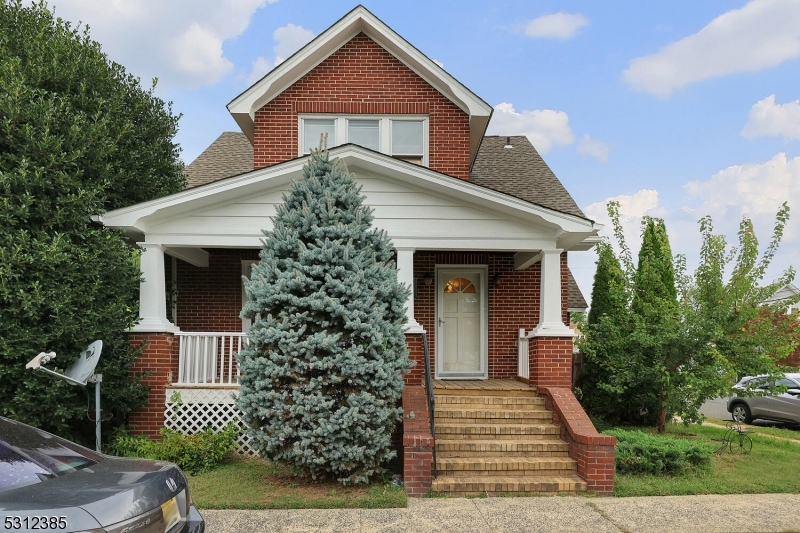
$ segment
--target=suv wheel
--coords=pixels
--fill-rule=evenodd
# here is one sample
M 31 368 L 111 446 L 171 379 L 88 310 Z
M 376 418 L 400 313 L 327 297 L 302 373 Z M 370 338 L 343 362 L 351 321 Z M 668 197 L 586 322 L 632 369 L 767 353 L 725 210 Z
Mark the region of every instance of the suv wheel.
M 731 411 L 732 419 L 736 422 L 743 422 L 749 424 L 753 421 L 751 413 L 747 405 L 743 403 L 738 403 L 733 406 Z

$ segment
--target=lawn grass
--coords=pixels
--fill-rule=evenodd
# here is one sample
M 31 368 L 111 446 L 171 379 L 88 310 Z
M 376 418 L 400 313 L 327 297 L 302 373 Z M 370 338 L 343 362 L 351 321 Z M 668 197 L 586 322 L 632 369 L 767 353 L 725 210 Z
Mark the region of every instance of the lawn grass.
M 747 431 L 752 431 L 758 434 L 774 436 L 786 439 L 800 441 L 800 432 L 795 429 L 789 429 L 781 427 L 769 427 L 743 424 L 743 430 L 745 427 Z M 715 418 L 707 417 L 706 422 L 723 426 L 731 422 L 730 420 L 726 420 Z
M 687 472 L 676 476 L 628 475 L 615 475 L 614 497 L 713 494 L 800 493 L 800 479 L 796 467 L 800 462 L 800 448 L 797 444 L 756 433 L 750 435 L 754 445 L 749 455 L 733 455 L 727 452 L 713 456 L 711 468 L 706 471 Z M 672 424 L 667 427 L 667 433 L 675 438 L 700 439 L 716 447 L 720 444 L 710 439 L 723 438 L 726 430 L 707 426 Z
M 314 508 L 326 509 L 335 508 L 394 508 L 407 506 L 407 498 L 404 488 L 387 483 L 379 483 L 367 486 L 346 487 L 335 481 L 316 482 L 294 477 L 289 473 L 267 461 L 230 456 L 214 470 L 188 478 L 192 498 L 199 509 L 291 509 Z

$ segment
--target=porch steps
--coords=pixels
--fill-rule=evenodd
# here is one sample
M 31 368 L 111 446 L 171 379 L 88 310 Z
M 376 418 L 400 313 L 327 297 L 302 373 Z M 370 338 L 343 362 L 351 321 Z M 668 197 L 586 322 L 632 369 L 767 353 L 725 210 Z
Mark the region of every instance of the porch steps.
M 544 399 L 537 396 L 534 390 L 515 381 L 488 380 L 495 383 L 479 382 L 448 382 L 446 387 L 435 387 L 436 405 L 435 414 L 437 466 L 438 477 L 432 481 L 432 491 L 459 496 L 473 495 L 530 494 L 576 494 L 586 491 L 586 484 L 577 474 L 577 464 L 569 455 L 569 445 L 561 440 L 559 427 L 552 423 L 552 412 L 545 408 Z

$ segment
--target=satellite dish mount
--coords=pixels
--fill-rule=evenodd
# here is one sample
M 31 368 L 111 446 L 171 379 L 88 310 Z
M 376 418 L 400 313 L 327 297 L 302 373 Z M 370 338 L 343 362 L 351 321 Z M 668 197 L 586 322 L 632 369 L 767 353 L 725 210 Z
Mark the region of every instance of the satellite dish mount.
M 99 360 L 102 349 L 102 340 L 97 340 L 88 346 L 63 374 L 49 369 L 42 366 L 57 356 L 55 352 L 41 352 L 25 365 L 27 369 L 39 370 L 57 377 L 66 381 L 70 384 L 84 387 L 90 382 L 95 384 L 96 434 L 96 451 L 101 452 L 101 420 L 100 391 L 102 379 L 102 374 L 95 374 L 94 371 Z

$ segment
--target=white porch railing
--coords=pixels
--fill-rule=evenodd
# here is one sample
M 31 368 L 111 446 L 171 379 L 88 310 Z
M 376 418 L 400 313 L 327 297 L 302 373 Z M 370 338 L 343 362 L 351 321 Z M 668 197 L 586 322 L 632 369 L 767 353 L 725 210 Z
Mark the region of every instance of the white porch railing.
M 176 332 L 179 342 L 179 364 L 177 381 L 173 385 L 200 385 L 209 387 L 230 386 L 238 386 L 238 378 L 240 374 L 235 356 L 248 342 L 247 333 L 223 332 Z
M 518 376 L 525 379 L 529 379 L 529 339 L 524 328 L 519 328 L 518 351 Z

